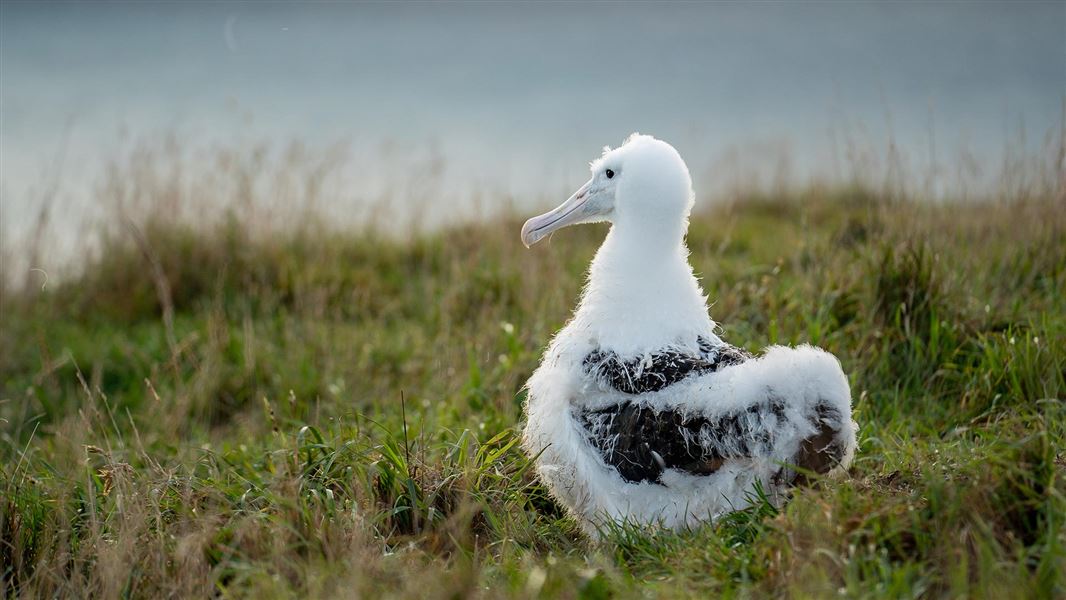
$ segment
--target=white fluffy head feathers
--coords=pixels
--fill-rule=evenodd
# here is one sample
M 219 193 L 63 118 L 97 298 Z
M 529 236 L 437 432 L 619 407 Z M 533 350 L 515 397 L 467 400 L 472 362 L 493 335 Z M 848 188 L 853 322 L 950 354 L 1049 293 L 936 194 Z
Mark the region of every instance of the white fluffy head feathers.
M 634 133 L 618 149 L 605 148 L 602 156 L 591 163 L 591 178 L 563 203 L 551 211 L 528 220 L 522 230 L 522 240 L 528 247 L 559 229 L 574 224 L 606 221 L 646 238 L 663 236 L 678 238 L 684 234 L 694 198 L 691 180 L 687 166 L 672 146 L 651 136 Z

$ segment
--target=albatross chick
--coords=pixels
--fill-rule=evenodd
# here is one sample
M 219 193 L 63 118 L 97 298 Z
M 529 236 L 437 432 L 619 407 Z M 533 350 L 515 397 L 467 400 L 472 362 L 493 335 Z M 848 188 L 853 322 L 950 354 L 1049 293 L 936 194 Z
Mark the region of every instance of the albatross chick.
M 619 149 L 607 149 L 591 166 L 592 177 L 558 208 L 525 222 L 521 239 L 528 247 L 567 225 L 607 221 L 612 225 L 590 266 L 588 281 L 572 319 L 553 338 L 529 383 L 523 444 L 553 495 L 593 536 L 606 521 L 630 521 L 680 529 L 748 506 L 758 485 L 777 503 L 789 487 L 813 475 L 843 472 L 853 457 L 856 443 L 849 385 L 836 357 L 808 345 L 795 348 L 772 346 L 756 357 L 721 340 L 708 313 L 707 300 L 689 264 L 685 236 L 694 197 L 688 168 L 673 146 L 649 136 L 634 134 Z

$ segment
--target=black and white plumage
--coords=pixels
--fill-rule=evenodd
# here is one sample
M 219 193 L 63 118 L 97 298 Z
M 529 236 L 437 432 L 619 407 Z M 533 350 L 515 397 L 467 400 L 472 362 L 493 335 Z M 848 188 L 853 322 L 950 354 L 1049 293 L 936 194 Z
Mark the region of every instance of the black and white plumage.
M 664 350 L 629 360 L 622 359 L 614 351 L 594 350 L 585 357 L 583 364 L 589 376 L 606 383 L 612 388 L 624 393 L 637 394 L 660 390 L 681 380 L 690 375 L 714 372 L 723 367 L 739 363 L 751 358 L 750 353 L 726 344 L 714 344 L 706 338 L 698 337 L 697 342 L 699 350 L 695 356 L 679 350 Z
M 592 534 L 605 519 L 638 521 L 679 528 L 746 506 L 757 484 L 775 498 L 808 474 L 840 472 L 850 463 L 855 449 L 855 425 L 851 418 L 850 388 L 836 358 L 814 347 L 770 347 L 759 358 L 721 341 L 707 312 L 707 301 L 689 265 L 683 240 L 693 199 L 688 169 L 672 146 L 648 136 L 636 135 L 592 164 L 592 178 L 559 208 L 526 222 L 521 236 L 528 246 L 566 225 L 607 220 L 613 226 L 590 267 L 588 283 L 572 320 L 555 336 L 530 381 L 523 445 L 537 460 L 537 471 L 554 495 Z

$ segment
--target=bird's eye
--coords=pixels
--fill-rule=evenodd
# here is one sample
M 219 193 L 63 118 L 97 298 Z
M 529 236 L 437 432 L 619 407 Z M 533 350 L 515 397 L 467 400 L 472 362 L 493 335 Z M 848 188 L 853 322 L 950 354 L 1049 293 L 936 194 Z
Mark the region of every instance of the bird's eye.
M 609 169 L 608 168 L 605 172 L 606 177 L 609 179 L 613 178 L 614 174 L 615 174 L 613 170 Z

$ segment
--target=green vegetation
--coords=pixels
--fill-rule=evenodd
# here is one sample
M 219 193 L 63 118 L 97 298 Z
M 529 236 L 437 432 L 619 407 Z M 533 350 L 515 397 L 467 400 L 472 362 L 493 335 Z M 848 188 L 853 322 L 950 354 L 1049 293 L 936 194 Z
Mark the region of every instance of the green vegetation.
M 552 333 L 565 322 L 578 296 L 584 269 L 605 231 L 600 227 L 572 228 L 528 252 L 520 246 L 516 218 L 396 239 L 371 229 L 341 233 L 308 221 L 287 234 L 264 235 L 235 217 L 207 226 L 156 216 L 107 234 L 82 271 L 46 288 L 7 289 L 0 300 L 0 585 L 5 595 L 131 597 L 179 596 L 528 597 L 598 598 L 647 596 L 1062 597 L 1066 592 L 1066 220 L 1061 197 L 1017 197 L 981 204 L 933 204 L 882 197 L 862 190 L 812 189 L 782 198 L 749 197 L 693 217 L 688 245 L 726 339 L 754 351 L 774 342 L 818 344 L 840 357 L 852 383 L 862 448 L 848 478 L 800 489 L 780 511 L 765 503 L 694 531 L 671 533 L 617 525 L 600 544 L 586 540 L 540 487 L 516 442 L 525 382 Z

